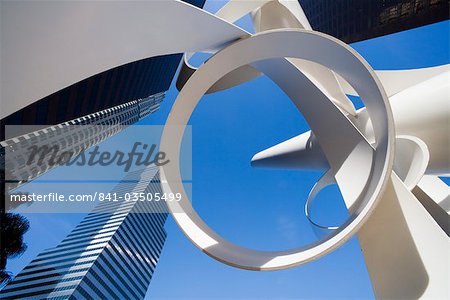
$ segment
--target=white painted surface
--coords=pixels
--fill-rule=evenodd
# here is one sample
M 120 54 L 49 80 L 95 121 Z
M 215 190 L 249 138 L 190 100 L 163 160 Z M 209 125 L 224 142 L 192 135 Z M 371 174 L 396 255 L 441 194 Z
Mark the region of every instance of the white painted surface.
M 193 6 L 177 0 L 148 0 L 144 1 L 0 1 L 0 33 L 1 37 L 0 52 L 0 69 L 1 73 L 0 94 L 1 119 L 40 99 L 90 76 L 127 63 L 157 55 L 208 50 L 216 50 L 246 34 L 243 30 Z
M 450 215 L 450 187 L 439 178 L 437 176 L 429 175 L 425 175 L 418 184 L 418 187 L 421 189 L 433 200 L 445 211 Z
M 236 267 L 254 270 L 273 270 L 285 268 L 308 262 L 327 253 L 340 245 L 353 235 L 368 218 L 382 195 L 391 171 L 393 156 L 394 128 L 392 116 L 387 99 L 374 73 L 366 62 L 352 49 L 341 42 L 322 34 L 292 29 L 286 29 L 261 33 L 235 43 L 223 49 L 195 72 L 180 92 L 170 113 L 164 130 L 160 149 L 166 152 L 173 163 L 161 167 L 161 180 L 164 191 L 182 193 L 181 202 L 168 202 L 168 206 L 176 222 L 192 242 L 204 252 L 220 261 Z M 318 132 L 321 144 L 347 200 L 354 201 L 355 212 L 349 221 L 332 235 L 320 243 L 297 249 L 275 252 L 256 251 L 232 244 L 221 237 L 205 224 L 194 210 L 181 182 L 179 167 L 180 146 L 185 126 L 202 95 L 222 76 L 243 65 L 251 64 L 257 61 L 253 66 L 262 71 L 281 87 L 304 114 L 313 129 Z M 355 86 L 360 94 L 365 96 L 371 117 L 378 121 L 373 124 L 378 147 L 375 151 L 342 112 L 310 81 L 293 65 L 282 57 L 296 57 L 321 63 L 340 74 Z M 359 180 L 355 181 L 349 174 L 357 174 Z M 364 187 L 367 191 L 355 202 Z M 321 116 L 325 116 L 328 122 L 322 122 Z M 333 55 L 340 59 L 331 59 Z M 300 97 L 306 93 L 309 97 Z
M 448 284 L 450 280 L 450 263 L 449 259 L 450 247 L 450 239 L 398 177 L 393 173 L 383 198 L 368 221 L 358 233 L 359 240 L 374 289 L 376 297 L 380 299 L 448 299 L 450 295 Z

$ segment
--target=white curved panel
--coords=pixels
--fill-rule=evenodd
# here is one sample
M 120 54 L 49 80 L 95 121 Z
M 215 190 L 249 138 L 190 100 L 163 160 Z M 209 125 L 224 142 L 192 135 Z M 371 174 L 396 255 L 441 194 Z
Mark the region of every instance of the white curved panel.
M 400 135 L 396 137 L 396 152 L 393 169 L 396 174 L 410 191 L 416 186 L 424 175 L 428 165 L 430 156 L 428 149 L 425 143 L 417 137 Z
M 389 98 L 394 116 L 396 131 L 398 135 L 403 135 L 414 136 L 423 141 L 426 145 L 430 154 L 430 160 L 425 174 L 431 174 L 438 175 L 450 173 L 449 145 L 450 145 L 450 109 L 449 101 L 450 89 L 450 70 L 440 74 L 400 92 Z M 372 127 L 364 108 L 358 112 L 358 117 L 353 119 L 354 123 L 364 134 L 370 141 L 371 137 Z
M 313 30 L 301 6 L 298 1 L 286 0 L 278 0 L 278 2 L 287 8 L 300 23 L 302 27 L 300 28 L 308 30 Z
M 285 26 L 281 26 L 272 24 L 272 26 L 267 22 L 262 22 L 267 24 L 261 24 L 260 18 L 253 17 L 256 22 L 255 27 L 256 25 L 257 32 L 264 31 L 259 25 L 275 28 L 299 28 L 308 30 L 312 30 L 311 26 L 303 10 L 297 1 L 287 0 L 229 0 L 215 15 L 231 23 L 234 23 L 247 14 L 254 14 L 263 7 L 266 7 L 271 19 L 278 24 L 281 22 Z M 281 6 L 285 9 L 280 10 Z M 291 20 L 295 20 L 294 24 Z
M 251 160 L 251 165 L 254 167 L 263 167 L 280 168 L 293 169 L 314 170 L 327 171 L 330 167 L 322 150 L 317 140 L 312 133 L 312 131 L 309 131 L 302 134 L 268 148 L 254 155 Z
M 310 25 L 300 5 L 297 1 L 276 0 L 266 1 L 252 1 L 230 0 L 222 9 L 218 11 L 216 15 L 229 22 L 233 22 L 252 11 L 252 19 L 256 32 L 261 32 L 274 29 L 287 28 L 294 28 L 312 30 Z M 345 112 L 354 115 L 357 113 L 353 104 L 344 93 L 336 76 L 333 72 L 318 64 L 299 59 L 289 59 L 332 101 Z M 249 66 L 242 66 L 239 70 L 235 70 L 231 72 L 212 86 L 207 93 L 211 93 L 227 89 L 253 79 L 262 74 Z M 177 81 L 177 87 L 180 91 L 189 77 L 194 73 L 197 68 L 190 66 L 186 56 Z
M 447 299 L 449 294 L 448 284 L 450 280 L 449 267 L 450 240 L 444 232 L 417 199 L 393 172 L 384 196 L 375 210 L 371 217 L 358 233 L 358 237 L 377 299 Z
M 434 67 L 404 70 L 377 70 L 375 71 L 378 77 L 382 83 L 388 96 L 388 98 L 406 89 L 429 79 L 433 77 L 449 71 L 450 69 L 450 64 L 443 65 Z M 338 76 L 339 82 L 345 93 L 351 95 L 355 96 L 357 95 L 353 88 L 344 80 Z
M 160 1 L 148 0 L 146 1 L 0 1 L 1 58 L 0 63 L 1 77 L 0 94 L 1 118 L 61 89 L 93 75 L 123 64 L 158 55 L 219 49 L 228 43 L 246 35 L 245 31 L 187 3 L 175 0 Z
M 327 187 L 336 183 L 333 172 L 329 169 L 316 183 L 311 190 L 305 203 L 305 214 L 307 218 L 311 224 L 322 229 L 331 230 L 335 230 L 339 228 L 338 226 L 334 226 L 322 225 L 314 221 L 312 217 L 310 212 L 312 204 L 320 191 Z
M 448 214 L 450 215 L 450 187 L 439 178 L 439 177 L 431 175 L 426 175 L 419 181 L 418 187 L 430 197 L 437 204 Z
M 309 80 L 313 81 L 318 88 L 324 93 L 325 93 L 330 100 L 345 112 L 351 115 L 355 116 L 356 112 L 355 108 L 353 104 L 350 100 L 344 93 L 337 79 L 337 75 L 325 67 L 319 64 L 314 63 L 299 59 L 290 59 L 308 78 Z
M 274 0 L 262 6 L 252 14 L 253 23 L 257 33 L 260 32 L 274 29 L 287 28 L 297 28 L 313 31 L 298 1 Z M 300 59 L 290 58 L 289 60 L 297 66 L 299 70 L 311 80 L 322 92 L 326 94 L 328 98 L 344 111 L 352 115 L 356 114 L 355 108 L 353 104 L 347 97 L 342 90 L 337 78 L 334 73 L 322 65 Z
M 244 16 L 248 14 L 262 6 L 268 2 L 272 1 L 274 0 L 254 0 L 250 1 L 246 0 L 230 0 L 218 11 L 216 12 L 216 16 L 225 20 L 228 22 L 233 23 L 237 21 Z
M 374 157 L 374 150 L 366 139 L 345 115 L 333 103 L 316 83 L 299 70 L 295 64 L 290 64 L 275 60 L 257 62 L 253 64 L 276 83 L 292 100 L 310 126 L 333 172 L 344 199 L 349 207 L 353 206 L 363 191 L 372 173 L 372 165 Z M 353 68 L 348 64 L 347 68 Z M 373 96 L 367 93 L 367 97 Z M 286 78 L 291 78 L 287 82 Z M 379 117 L 379 121 L 384 120 Z
M 294 28 L 305 29 L 303 25 L 299 19 L 290 11 L 290 9 L 283 5 L 277 0 L 273 0 L 266 3 L 251 14 L 254 27 L 256 32 L 260 32 L 269 30 L 273 29 L 286 28 Z M 308 29 L 310 30 L 310 26 Z
M 425 174 L 443 175 L 450 174 L 449 146 L 450 142 L 450 107 L 449 103 L 450 87 L 450 72 L 447 71 L 409 88 L 395 95 L 389 99 L 393 112 L 396 131 L 398 135 L 412 136 L 424 142 L 429 153 L 429 161 L 426 168 Z M 311 133 L 307 132 L 255 154 L 252 160 L 254 166 L 269 167 L 284 167 L 322 170 L 326 169 L 325 159 L 314 138 L 310 138 Z M 349 117 L 355 125 L 372 144 L 374 142 L 372 125 L 365 108 L 357 111 L 357 117 Z M 398 155 L 404 153 L 399 150 Z

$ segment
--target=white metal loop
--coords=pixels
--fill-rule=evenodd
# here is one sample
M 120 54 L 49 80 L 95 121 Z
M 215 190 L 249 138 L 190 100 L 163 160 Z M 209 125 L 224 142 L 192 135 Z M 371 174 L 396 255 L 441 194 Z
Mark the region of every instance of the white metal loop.
M 182 193 L 182 201 L 166 203 L 178 225 L 189 239 L 205 253 L 222 262 L 240 268 L 254 270 L 272 270 L 283 269 L 308 262 L 329 252 L 341 245 L 359 230 L 370 215 L 381 197 L 388 181 L 392 169 L 395 137 L 393 118 L 388 101 L 383 89 L 374 72 L 364 59 L 351 48 L 340 41 L 322 33 L 293 29 L 285 29 L 264 32 L 239 41 L 223 49 L 211 58 L 194 73 L 180 92 L 168 117 L 161 141 L 160 149 L 166 153 L 171 162 L 160 168 L 162 190 L 167 193 Z M 210 228 L 194 210 L 183 186 L 180 174 L 180 148 L 184 131 L 190 117 L 201 98 L 215 82 L 233 70 L 250 64 L 263 72 L 283 89 L 303 114 L 315 133 L 334 172 L 339 185 L 350 190 L 349 195 L 358 199 L 348 220 L 325 239 L 304 247 L 283 251 L 258 251 L 238 246 L 224 239 Z M 364 101 L 373 124 L 376 143 L 375 151 L 341 111 L 327 98 L 292 64 L 284 57 L 304 59 L 321 64 L 342 76 L 358 93 Z M 327 118 L 327 122 L 322 122 L 321 117 Z M 328 138 L 334 139 L 327 142 Z

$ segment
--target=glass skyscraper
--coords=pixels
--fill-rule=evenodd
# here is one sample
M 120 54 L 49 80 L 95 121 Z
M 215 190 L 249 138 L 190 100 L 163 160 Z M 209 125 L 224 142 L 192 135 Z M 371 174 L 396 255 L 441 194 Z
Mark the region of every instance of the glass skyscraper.
M 445 20 L 449 19 L 449 0 L 332 0 L 298 0 L 300 3 L 313 29 L 336 37 L 347 43 L 351 43 L 397 32 Z
M 31 181 L 37 177 L 42 175 L 56 166 L 49 163 L 52 158 L 52 152 L 50 151 L 44 156 L 42 161 L 38 163 L 37 160 L 32 163 L 28 162 L 33 146 L 39 147 L 48 146 L 57 146 L 60 152 L 71 151 L 73 157 L 95 145 L 120 132 L 127 126 L 132 124 L 144 118 L 159 109 L 160 104 L 164 98 L 165 93 L 161 93 L 133 101 L 95 113 L 53 126 L 46 127 L 23 135 L 14 137 L 0 142 L 0 159 L 1 169 L 7 171 L 6 182 L 6 191 L 8 192 L 27 182 Z M 14 129 L 18 127 L 21 129 L 24 127 L 15 126 Z M 28 126 L 23 126 L 26 128 L 31 128 Z
M 104 201 L 97 205 L 60 244 L 41 253 L 14 278 L 0 293 L 0 299 L 70 299 L 142 299 L 145 295 L 159 258 L 166 236 L 163 226 L 167 217 L 165 201 Z M 161 192 L 157 167 L 151 166 L 143 170 L 131 172 L 110 192 L 123 197 L 125 193 L 156 193 Z

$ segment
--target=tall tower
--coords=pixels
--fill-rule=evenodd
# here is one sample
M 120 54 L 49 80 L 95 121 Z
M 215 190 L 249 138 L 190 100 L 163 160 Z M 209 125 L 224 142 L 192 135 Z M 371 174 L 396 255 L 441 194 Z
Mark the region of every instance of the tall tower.
M 0 293 L 0 298 L 5 299 L 41 298 L 58 299 L 142 299 L 145 295 L 158 261 L 166 236 L 163 226 L 167 217 L 164 201 L 147 201 L 139 202 L 122 200 L 118 201 L 103 201 L 75 227 L 73 231 L 57 246 L 46 250 L 41 253 L 14 278 Z M 116 198 L 124 197 L 125 193 L 156 193 L 161 192 L 157 167 L 151 166 L 147 168 L 129 173 L 110 193 L 116 193 Z
M 98 144 L 110 137 L 120 132 L 128 126 L 142 119 L 158 110 L 161 102 L 164 98 L 165 93 L 159 93 L 145 98 L 132 101 L 101 111 L 56 125 L 38 129 L 26 134 L 10 138 L 4 141 L 0 141 L 0 169 L 5 170 L 7 175 L 5 177 L 7 182 L 5 190 L 8 192 L 27 182 L 31 181 L 37 177 L 42 175 L 56 166 L 50 163 L 53 154 L 50 152 L 42 156 L 42 162 L 34 161 L 32 162 L 28 161 L 32 152 L 33 147 L 57 147 L 59 153 L 70 150 L 72 158 L 89 148 Z M 13 126 L 19 130 L 29 128 L 29 126 Z
M 334 36 L 347 43 L 351 43 L 386 35 L 450 19 L 449 18 L 449 0 L 417 0 L 413 1 L 397 0 L 370 1 L 348 0 L 338 0 L 334 1 L 320 0 L 298 0 L 302 7 L 313 29 Z

